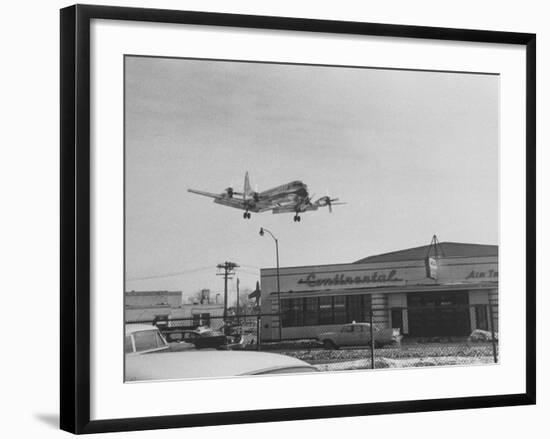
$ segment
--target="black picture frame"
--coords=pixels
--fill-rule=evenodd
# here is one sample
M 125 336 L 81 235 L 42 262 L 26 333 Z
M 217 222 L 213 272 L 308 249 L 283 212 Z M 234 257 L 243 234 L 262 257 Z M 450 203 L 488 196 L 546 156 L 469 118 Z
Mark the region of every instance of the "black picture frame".
M 61 260 L 60 403 L 60 425 L 63 430 L 75 433 L 90 433 L 292 420 L 461 409 L 536 404 L 536 327 L 535 312 L 536 258 L 535 154 L 536 68 L 536 34 L 352 22 L 184 11 L 100 6 L 76 5 L 60 10 L 60 57 L 61 203 Z M 90 213 L 90 23 L 92 19 L 125 20 L 263 29 L 429 39 L 521 45 L 526 47 L 526 152 L 527 174 L 526 221 L 526 358 L 525 393 L 489 396 L 293 408 L 216 413 L 189 414 L 123 419 L 90 420 Z

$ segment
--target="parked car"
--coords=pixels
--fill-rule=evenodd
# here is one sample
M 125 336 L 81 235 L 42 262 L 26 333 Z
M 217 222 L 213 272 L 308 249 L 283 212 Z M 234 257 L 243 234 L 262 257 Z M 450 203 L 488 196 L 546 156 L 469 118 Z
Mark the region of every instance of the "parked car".
M 263 352 L 235 351 L 200 351 L 192 350 L 184 352 L 177 352 L 167 355 L 159 353 L 154 353 L 147 355 L 135 355 L 126 357 L 126 368 L 125 373 L 126 381 L 138 381 L 161 380 L 195 378 L 225 377 L 233 376 L 252 375 L 307 373 L 317 372 L 316 368 L 301 360 L 284 355 Z
M 156 326 L 143 324 L 127 324 L 125 327 L 125 353 L 130 355 L 151 353 L 154 352 L 169 350 L 169 345 Z
M 194 330 L 178 330 L 170 331 L 169 336 L 171 341 L 182 341 L 193 344 L 196 349 L 211 348 L 218 349 L 234 342 L 234 337 L 228 336 L 221 332 L 208 328 L 199 328 Z
M 355 323 L 343 325 L 339 330 L 331 332 L 327 332 L 319 334 L 318 338 L 326 349 L 336 349 L 342 346 L 370 346 L 371 342 L 371 328 L 369 323 Z M 399 329 L 391 328 L 380 329 L 373 325 L 373 334 L 375 347 L 380 347 L 386 345 L 400 342 L 401 337 Z

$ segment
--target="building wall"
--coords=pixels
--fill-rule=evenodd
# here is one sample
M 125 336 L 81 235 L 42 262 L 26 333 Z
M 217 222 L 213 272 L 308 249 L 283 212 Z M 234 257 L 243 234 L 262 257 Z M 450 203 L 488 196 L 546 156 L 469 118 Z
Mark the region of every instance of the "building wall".
M 498 257 L 494 256 L 445 258 L 438 259 L 436 279 L 428 278 L 424 261 L 407 261 L 361 264 L 347 264 L 280 268 L 280 300 L 345 295 L 370 295 L 374 323 L 381 327 L 393 327 L 391 308 L 403 308 L 400 315 L 394 314 L 395 318 L 400 317 L 403 335 L 409 333 L 410 317 L 407 308 L 407 294 L 412 292 L 455 291 L 468 295 L 467 299 L 472 305 L 493 303 L 493 313 L 495 328 L 498 320 L 498 287 Z M 261 269 L 261 287 L 262 295 L 261 310 L 262 314 L 279 314 L 277 295 L 277 278 L 275 269 Z M 331 325 L 293 326 L 283 327 L 281 331 L 283 339 L 316 337 L 320 333 L 340 327 L 342 323 Z M 267 340 L 275 340 L 279 338 L 279 317 L 262 317 L 262 339 Z M 477 326 L 475 309 L 470 310 L 470 328 Z
M 171 308 L 168 306 L 153 306 L 149 307 L 125 307 L 125 322 L 133 322 L 144 321 L 142 322 L 152 321 L 156 316 L 161 315 L 171 315 Z
M 372 304 L 373 324 L 382 328 L 389 327 L 390 320 L 388 306 L 388 297 L 389 295 L 381 293 L 372 293 L 371 296 Z
M 209 314 L 211 318 L 223 316 L 223 304 L 207 303 L 202 304 L 198 303 L 188 303 L 182 304 L 182 291 L 132 291 L 125 293 L 125 321 L 151 321 L 158 316 L 168 316 L 171 320 L 178 319 L 187 319 L 180 323 L 192 325 L 193 316 L 204 314 Z M 209 290 L 202 290 L 206 299 L 210 294 Z M 220 326 L 224 323 L 214 320 L 210 323 L 216 322 Z
M 150 307 L 167 305 L 171 307 L 176 307 L 182 305 L 182 291 L 131 291 L 125 293 L 125 306 L 130 307 Z
M 390 288 L 418 286 L 432 286 L 448 284 L 478 284 L 484 282 L 493 283 L 498 281 L 498 257 L 485 257 L 471 258 L 438 258 L 437 280 L 426 277 L 425 261 L 407 261 L 361 264 L 343 264 L 280 268 L 280 275 L 281 292 L 295 293 L 297 292 L 339 290 L 353 288 Z M 261 282 L 262 298 L 277 291 L 277 283 L 276 268 L 261 269 Z

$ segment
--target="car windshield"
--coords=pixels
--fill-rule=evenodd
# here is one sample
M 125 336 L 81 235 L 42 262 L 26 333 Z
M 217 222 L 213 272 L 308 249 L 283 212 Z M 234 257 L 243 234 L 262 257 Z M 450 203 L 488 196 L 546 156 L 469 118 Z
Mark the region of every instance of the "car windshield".
M 162 348 L 166 346 L 166 344 L 160 335 L 157 330 L 147 330 L 143 331 L 139 331 L 134 333 L 134 340 L 136 352 L 148 351 L 153 349 Z
M 132 343 L 131 336 L 127 335 L 126 337 L 125 335 L 125 343 L 124 350 L 125 348 L 125 353 L 129 353 L 133 352 L 133 347 Z

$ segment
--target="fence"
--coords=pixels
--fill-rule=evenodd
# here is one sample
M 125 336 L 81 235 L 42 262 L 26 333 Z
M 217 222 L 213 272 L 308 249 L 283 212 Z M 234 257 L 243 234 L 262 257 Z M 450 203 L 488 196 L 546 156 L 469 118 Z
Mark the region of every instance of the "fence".
M 176 348 L 180 345 L 238 350 L 257 350 L 273 352 L 297 358 L 315 366 L 319 371 L 328 371 L 385 368 L 396 368 L 493 363 L 498 363 L 498 339 L 496 319 L 496 311 L 492 305 L 456 305 L 452 306 L 431 306 L 373 309 L 368 309 L 364 314 L 366 321 L 313 326 L 318 331 L 315 337 L 285 338 L 286 334 L 296 334 L 296 328 L 288 328 L 283 324 L 281 334 L 283 338 L 272 341 L 261 340 L 265 323 L 283 320 L 278 314 L 234 315 L 220 317 L 172 319 L 166 318 L 154 321 L 126 322 L 155 324 L 169 342 Z M 380 315 L 388 315 L 387 323 L 380 323 Z M 306 333 L 312 333 L 312 326 Z

